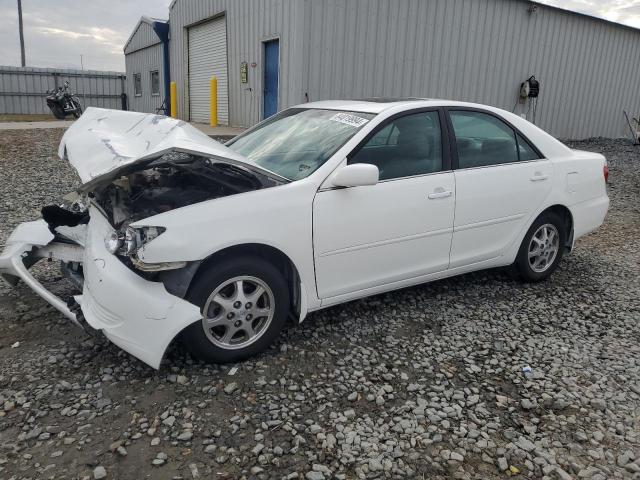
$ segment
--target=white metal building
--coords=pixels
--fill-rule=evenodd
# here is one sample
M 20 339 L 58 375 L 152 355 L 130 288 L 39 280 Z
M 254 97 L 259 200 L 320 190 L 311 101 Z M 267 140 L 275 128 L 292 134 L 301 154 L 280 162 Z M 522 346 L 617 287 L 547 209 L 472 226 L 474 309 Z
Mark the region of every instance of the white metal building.
M 640 76 L 640 31 L 611 22 L 524 0 L 173 0 L 169 12 L 171 80 L 177 83 L 177 114 L 181 119 L 203 122 L 209 121 L 209 78 L 214 75 L 218 78 L 219 123 L 237 126 L 251 126 L 275 110 L 312 100 L 382 96 L 413 96 L 475 101 L 522 113 L 543 128 L 561 138 L 611 137 L 624 136 L 628 130 L 622 111 L 640 114 L 640 101 L 635 82 Z M 517 101 L 521 83 L 533 75 L 541 82 L 539 98 Z M 127 78 L 132 74 L 127 63 Z
M 166 41 L 168 32 L 168 21 L 142 16 L 125 44 L 124 48 L 127 77 L 126 89 L 128 100 L 128 109 L 136 111 L 154 113 L 163 106 L 164 99 L 169 97 L 165 84 L 165 49 L 168 58 L 168 46 Z

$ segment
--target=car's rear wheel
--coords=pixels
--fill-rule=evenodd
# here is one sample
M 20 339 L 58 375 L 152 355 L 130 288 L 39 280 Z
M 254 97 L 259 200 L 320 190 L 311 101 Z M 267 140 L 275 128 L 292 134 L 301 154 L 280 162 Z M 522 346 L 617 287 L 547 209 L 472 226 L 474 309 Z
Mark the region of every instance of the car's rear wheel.
M 566 238 L 566 229 L 560 216 L 552 212 L 545 212 L 534 221 L 524 238 L 519 250 L 515 265 L 520 275 L 524 280 L 534 282 L 545 280 L 555 271 L 563 255 Z
M 197 276 L 187 298 L 202 309 L 203 319 L 188 327 L 183 334 L 183 340 L 188 349 L 197 357 L 207 362 L 224 363 L 238 361 L 262 352 L 276 339 L 286 321 L 290 304 L 287 284 L 281 273 L 270 263 L 258 257 L 248 256 L 225 259 Z

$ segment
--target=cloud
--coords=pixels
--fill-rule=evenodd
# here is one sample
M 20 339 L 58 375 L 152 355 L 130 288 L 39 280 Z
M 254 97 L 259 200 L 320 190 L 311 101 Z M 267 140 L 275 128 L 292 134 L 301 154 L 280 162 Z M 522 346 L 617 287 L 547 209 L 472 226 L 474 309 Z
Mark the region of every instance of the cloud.
M 565 9 L 578 12 L 605 19 L 630 26 L 640 28 L 640 0 L 537 0 L 543 3 Z
M 55 37 L 55 36 L 75 41 L 82 40 L 94 44 L 100 45 L 106 48 L 115 55 L 122 55 L 122 49 L 127 37 L 120 32 L 115 31 L 109 28 L 104 28 L 92 27 L 81 29 L 84 31 L 72 31 L 50 27 L 37 27 L 37 29 L 42 35 Z
M 61 0 L 23 0 L 23 17 L 27 66 L 66 68 L 81 68 L 81 58 L 85 69 L 124 71 L 124 61 L 123 46 L 142 14 L 167 19 L 170 0 L 137 0 L 133 2 L 126 0 L 93 1 Z M 17 9 L 15 0 L 0 0 L 0 65 L 20 65 L 20 60 Z

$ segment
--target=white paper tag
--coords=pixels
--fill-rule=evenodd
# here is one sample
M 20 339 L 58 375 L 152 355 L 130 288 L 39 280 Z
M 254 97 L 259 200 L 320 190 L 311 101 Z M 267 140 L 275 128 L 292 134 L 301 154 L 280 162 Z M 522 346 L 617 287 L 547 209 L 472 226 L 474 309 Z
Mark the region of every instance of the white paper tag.
M 329 118 L 330 120 L 338 122 L 358 128 L 366 124 L 369 120 L 352 114 L 342 113 L 338 113 Z

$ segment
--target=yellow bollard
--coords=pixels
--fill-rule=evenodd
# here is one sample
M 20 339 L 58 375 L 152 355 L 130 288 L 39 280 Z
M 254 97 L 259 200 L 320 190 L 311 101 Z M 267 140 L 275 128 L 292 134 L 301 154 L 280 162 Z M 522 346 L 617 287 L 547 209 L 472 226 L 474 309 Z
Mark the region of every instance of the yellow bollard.
M 170 82 L 170 116 L 174 118 L 178 117 L 177 116 L 177 87 L 176 82 L 171 81 L 173 82 Z
M 210 79 L 210 126 L 215 127 L 218 125 L 217 112 L 217 79 L 215 76 Z

